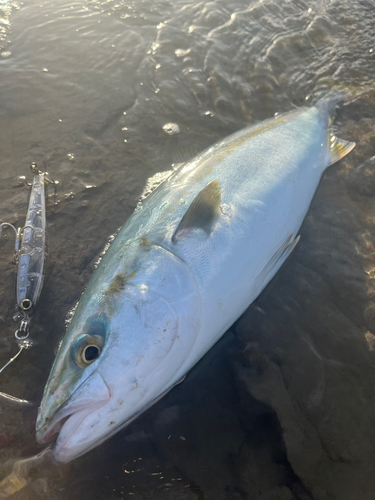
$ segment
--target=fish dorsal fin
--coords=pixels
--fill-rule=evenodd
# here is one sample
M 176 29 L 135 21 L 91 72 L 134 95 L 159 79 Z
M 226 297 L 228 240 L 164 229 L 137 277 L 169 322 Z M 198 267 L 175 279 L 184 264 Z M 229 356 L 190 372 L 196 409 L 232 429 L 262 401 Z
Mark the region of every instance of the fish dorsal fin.
M 355 147 L 355 143 L 343 140 L 336 137 L 332 134 L 330 134 L 330 138 L 328 156 L 328 164 L 331 165 L 338 161 L 345 156 Z
M 221 189 L 219 181 L 217 179 L 212 181 L 199 192 L 189 207 L 179 224 L 172 237 L 172 242 L 176 242 L 178 233 L 184 229 L 193 228 L 199 228 L 204 230 L 208 236 L 210 235 L 220 214 L 221 194 Z

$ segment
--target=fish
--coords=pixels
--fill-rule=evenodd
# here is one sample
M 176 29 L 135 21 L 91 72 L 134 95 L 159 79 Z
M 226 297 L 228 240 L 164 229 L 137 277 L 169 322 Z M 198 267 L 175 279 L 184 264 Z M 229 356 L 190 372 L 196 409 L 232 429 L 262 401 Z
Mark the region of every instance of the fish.
M 223 139 L 176 170 L 150 194 L 127 221 L 105 254 L 79 301 L 58 352 L 45 388 L 37 419 L 36 434 L 39 443 L 47 443 L 56 438 L 52 453 L 56 463 L 66 463 L 91 450 L 129 424 L 173 388 L 221 337 L 259 295 L 292 252 L 299 240 L 298 232 L 326 167 L 338 161 L 352 150 L 355 143 L 336 138 L 331 132 L 331 117 L 338 100 L 337 96 L 328 96 L 309 108 L 301 108 L 243 129 Z

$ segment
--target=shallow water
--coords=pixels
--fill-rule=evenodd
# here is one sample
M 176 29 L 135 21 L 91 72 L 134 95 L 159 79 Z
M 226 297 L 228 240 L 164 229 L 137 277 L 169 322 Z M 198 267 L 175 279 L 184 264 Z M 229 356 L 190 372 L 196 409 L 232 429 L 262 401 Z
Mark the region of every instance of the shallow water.
M 0 402 L 0 499 L 14 492 L 14 499 L 246 499 L 374 499 L 375 484 L 375 427 L 373 423 L 375 370 L 375 205 L 375 7 L 372 1 L 200 1 L 98 1 L 0 1 L 0 219 L 21 226 L 25 218 L 28 192 L 18 176 L 32 177 L 27 166 L 34 160 L 60 183 L 56 199 L 50 193 L 47 209 L 49 255 L 44 287 L 32 324 L 33 346 L 0 376 L 0 390 L 31 401 L 32 407 Z M 331 88 L 346 91 L 346 100 L 338 106 L 335 130 L 340 137 L 358 142 L 354 152 L 326 172 L 301 230 L 301 240 L 292 257 L 265 291 L 182 383 L 137 421 L 102 446 L 66 466 L 56 467 L 47 460 L 19 463 L 42 450 L 35 442 L 34 428 L 37 408 L 64 326 L 64 320 L 90 278 L 103 247 L 134 210 L 148 178 L 186 159 L 242 126 L 309 103 Z M 0 366 L 16 353 L 14 338 L 14 270 L 11 265 L 12 237 L 4 231 L 0 255 Z

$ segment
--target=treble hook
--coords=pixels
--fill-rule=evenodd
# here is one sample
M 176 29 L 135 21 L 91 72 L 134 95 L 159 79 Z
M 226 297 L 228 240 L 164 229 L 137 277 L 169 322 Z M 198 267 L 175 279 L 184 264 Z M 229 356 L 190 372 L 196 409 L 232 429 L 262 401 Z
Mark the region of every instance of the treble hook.
M 13 264 L 17 264 L 18 262 L 19 247 L 20 243 L 20 238 L 21 230 L 20 228 L 16 229 L 12 224 L 8 223 L 4 223 L 0 224 L 0 238 L 1 236 L 3 227 L 9 227 L 13 229 L 15 233 L 15 248 L 13 257 L 12 262 Z
M 19 350 L 16 355 L 9 359 L 7 363 L 0 369 L 0 374 L 15 360 L 16 360 L 23 350 L 28 348 L 30 346 L 25 342 L 21 342 L 17 345 L 19 345 Z M 26 404 L 30 405 L 31 403 L 30 401 L 23 399 L 21 399 L 7 393 L 1 392 L 0 393 L 0 397 L 13 402 L 18 403 Z
M 17 358 L 25 347 L 23 344 L 20 344 L 19 346 L 19 350 L 17 354 L 13 357 L 0 369 L 0 373 L 2 373 L 7 367 L 8 366 Z

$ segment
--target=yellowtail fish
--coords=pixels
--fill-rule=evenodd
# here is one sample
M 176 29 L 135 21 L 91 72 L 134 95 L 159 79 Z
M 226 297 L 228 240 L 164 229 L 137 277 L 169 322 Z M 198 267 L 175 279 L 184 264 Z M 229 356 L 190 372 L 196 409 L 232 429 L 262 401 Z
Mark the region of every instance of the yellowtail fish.
M 261 292 L 293 250 L 298 241 L 298 232 L 325 168 L 352 151 L 355 143 L 339 140 L 330 134 L 330 115 L 338 99 L 327 98 L 311 108 L 298 110 L 241 130 L 222 140 L 177 170 L 154 191 L 128 220 L 105 255 L 80 300 L 56 358 L 42 400 L 37 421 L 37 438 L 40 443 L 48 442 L 58 433 L 53 451 L 56 462 L 67 462 L 85 453 L 126 426 L 176 385 L 215 343 Z

